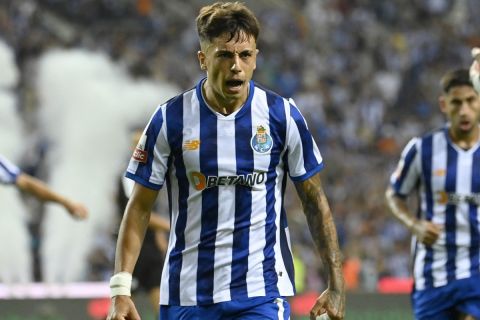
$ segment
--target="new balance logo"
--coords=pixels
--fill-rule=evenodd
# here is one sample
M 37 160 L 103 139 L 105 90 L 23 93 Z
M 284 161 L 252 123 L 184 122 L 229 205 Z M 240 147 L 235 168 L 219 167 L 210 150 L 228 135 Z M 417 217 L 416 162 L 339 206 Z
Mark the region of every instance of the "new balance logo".
M 183 145 L 183 149 L 186 150 L 190 151 L 197 150 L 199 148 L 200 144 L 200 140 L 194 139 L 196 140 L 189 140 L 185 141 Z

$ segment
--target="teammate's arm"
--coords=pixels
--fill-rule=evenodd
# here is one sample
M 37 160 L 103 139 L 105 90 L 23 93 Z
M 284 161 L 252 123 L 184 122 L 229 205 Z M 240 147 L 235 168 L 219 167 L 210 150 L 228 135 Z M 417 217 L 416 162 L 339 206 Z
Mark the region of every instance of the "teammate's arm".
M 477 47 L 472 49 L 471 53 L 473 58 L 474 59 L 470 68 L 470 78 L 474 87 L 479 94 L 480 92 L 480 48 Z
M 441 231 L 441 226 L 426 220 L 420 220 L 415 218 L 409 211 L 406 198 L 398 196 L 391 187 L 388 187 L 385 194 L 388 207 L 393 216 L 407 227 L 417 238 L 421 242 L 426 245 L 433 245 L 439 236 Z
M 117 286 L 125 285 L 125 279 L 122 275 L 130 275 L 130 281 L 142 244 L 150 219 L 151 211 L 158 193 L 158 191 L 147 188 L 137 183 L 135 183 L 132 193 L 127 204 L 120 228 L 117 243 L 115 262 L 115 276 L 119 276 L 112 287 L 112 280 L 111 285 L 112 290 Z M 112 294 L 112 305 L 108 319 L 111 320 L 121 320 L 140 319 L 137 311 L 129 295 L 125 294 Z M 131 282 L 128 286 L 129 293 Z
M 36 178 L 25 173 L 20 173 L 15 181 L 16 185 L 21 191 L 26 192 L 33 195 L 43 202 L 55 202 L 65 207 L 65 208 L 72 216 L 81 219 L 85 219 L 88 215 L 88 211 L 85 206 L 70 199 L 54 191 L 46 184 L 40 180 Z
M 329 278 L 328 283 L 328 287 L 317 299 L 310 313 L 310 318 L 314 319 L 321 314 L 327 312 L 331 319 L 343 319 L 345 312 L 345 288 L 342 269 L 342 255 L 339 248 L 336 229 L 330 208 L 321 183 L 320 174 L 318 173 L 307 180 L 300 182 L 295 182 L 295 186 L 302 203 L 307 222 L 313 239 L 322 258 L 324 265 L 327 269 Z
M 150 228 L 155 231 L 165 232 L 169 232 L 170 230 L 170 225 L 169 221 L 158 214 L 154 212 L 153 212 L 150 217 L 149 224 L 148 223 L 149 228 Z

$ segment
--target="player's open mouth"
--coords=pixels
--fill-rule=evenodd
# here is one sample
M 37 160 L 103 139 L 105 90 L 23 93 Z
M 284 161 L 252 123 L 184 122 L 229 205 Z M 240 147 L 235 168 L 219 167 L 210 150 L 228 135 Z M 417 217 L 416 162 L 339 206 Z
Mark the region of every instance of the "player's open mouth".
M 460 120 L 459 126 L 460 124 L 460 128 L 464 129 L 468 129 L 470 126 L 471 122 L 468 120 L 462 120 L 461 122 Z
M 228 80 L 225 82 L 227 87 L 231 90 L 236 91 L 241 89 L 244 83 L 244 81 L 240 80 Z

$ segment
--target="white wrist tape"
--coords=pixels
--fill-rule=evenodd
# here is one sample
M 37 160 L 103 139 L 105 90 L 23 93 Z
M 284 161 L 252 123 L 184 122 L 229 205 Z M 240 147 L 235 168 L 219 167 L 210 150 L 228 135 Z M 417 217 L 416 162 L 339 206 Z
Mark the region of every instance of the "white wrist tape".
M 119 272 L 111 277 L 110 282 L 110 297 L 112 298 L 116 296 L 121 295 L 131 296 L 131 292 L 132 276 L 130 273 L 126 272 Z

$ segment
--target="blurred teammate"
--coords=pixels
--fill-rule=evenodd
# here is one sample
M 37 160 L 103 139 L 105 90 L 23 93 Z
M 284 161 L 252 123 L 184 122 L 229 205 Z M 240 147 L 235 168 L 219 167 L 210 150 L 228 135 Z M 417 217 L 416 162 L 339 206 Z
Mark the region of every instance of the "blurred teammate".
M 389 188 L 386 193 L 387 201 L 393 215 L 411 231 L 415 240 L 413 273 L 415 284 L 412 300 L 416 320 L 432 319 L 439 320 L 480 319 L 480 216 L 479 212 L 480 198 L 480 132 L 479 128 L 480 100 L 470 81 L 468 70 L 461 69 L 448 72 L 441 80 L 443 92 L 439 99 L 440 109 L 445 115 L 448 122 L 444 127 L 433 131 L 419 138 L 413 138 L 404 149 L 396 171 L 392 174 Z M 407 206 L 407 197 L 414 192 L 418 193 L 420 204 L 418 213 L 415 218 Z
M 293 180 L 303 205 L 310 230 L 328 272 L 328 287 L 319 297 L 311 312 L 311 319 L 327 311 L 331 319 L 343 319 L 345 304 L 344 282 L 341 268 L 342 260 L 335 227 L 327 200 L 322 188 L 319 171 L 323 168 L 322 158 L 301 114 L 293 102 L 260 87 L 251 80 L 256 64 L 259 24 L 253 13 L 241 3 L 217 3 L 202 8 L 196 21 L 200 44 L 198 55 L 200 68 L 208 74 L 196 87 L 173 98 L 158 108 L 144 131 L 127 170 L 127 176 L 136 182 L 123 219 L 118 240 L 115 273 L 110 282 L 112 301 L 110 319 L 140 319 L 130 296 L 130 280 L 148 222 L 151 209 L 160 188 L 166 183 L 169 190 L 172 228 L 161 285 L 160 304 L 160 320 L 203 319 L 214 320 L 225 319 L 289 319 L 290 308 L 284 297 L 294 295 L 293 266 L 286 215 L 283 205 L 287 174 Z
M 88 216 L 88 212 L 85 206 L 66 197 L 54 191 L 50 187 L 40 180 L 23 172 L 16 166 L 0 154 L 0 184 L 14 185 L 21 191 L 31 194 L 43 202 L 54 202 L 61 205 L 75 218 L 84 219 Z
M 473 48 L 471 53 L 474 60 L 470 68 L 470 77 L 476 91 L 480 93 L 480 48 Z
M 164 262 L 164 258 L 167 245 L 165 236 L 165 232 L 169 232 L 170 228 L 169 221 L 165 219 L 156 213 L 150 214 L 150 219 L 138 260 L 133 271 L 133 278 L 136 286 L 131 290 L 135 292 L 144 291 L 148 294 L 150 302 L 153 308 L 154 314 L 159 314 L 158 306 L 160 294 L 160 287 L 161 274 Z M 134 186 L 134 181 L 123 176 L 119 180 L 117 195 L 117 206 L 120 217 L 123 217 L 123 213 Z M 134 132 L 132 139 L 132 149 L 133 151 L 143 132 L 138 130 Z

